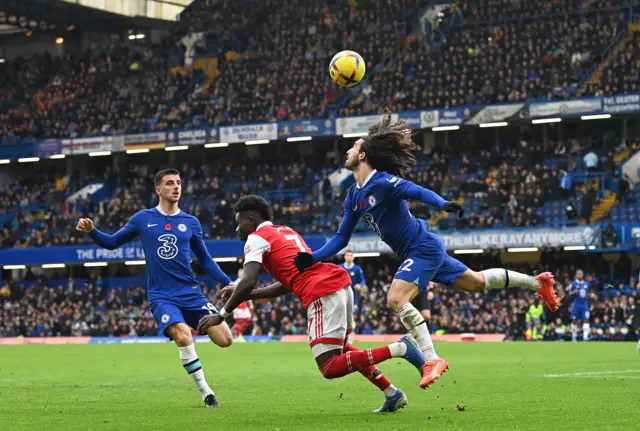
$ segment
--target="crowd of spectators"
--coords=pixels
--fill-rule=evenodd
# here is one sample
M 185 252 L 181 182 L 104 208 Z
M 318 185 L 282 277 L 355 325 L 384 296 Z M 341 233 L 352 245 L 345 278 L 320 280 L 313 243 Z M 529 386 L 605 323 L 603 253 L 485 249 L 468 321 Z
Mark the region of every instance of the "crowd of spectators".
M 9 65 L 8 91 L 3 91 L 0 97 L 0 139 L 19 139 L 60 138 L 148 130 L 155 117 L 172 108 L 188 111 L 188 107 L 181 103 L 181 96 L 188 88 L 190 82 L 199 72 L 189 75 L 168 72 L 166 57 L 155 55 L 152 47 L 147 45 L 131 46 L 120 44 L 98 51 L 87 51 L 80 56 L 53 57 L 47 53 L 28 59 L 18 59 Z
M 232 1 L 212 0 L 196 2 L 187 8 L 161 44 L 152 45 L 146 40 L 103 47 L 99 50 L 54 58 L 48 54 L 7 62 L 0 76 L 0 140 L 79 136 L 225 124 L 325 117 L 338 107 L 341 114 L 371 113 L 385 106 L 403 110 L 574 96 L 585 76 L 601 61 L 601 55 L 625 28 L 630 14 L 623 8 L 630 2 L 551 0 L 539 4 L 527 0 L 461 1 L 454 5 L 462 20 L 439 30 L 444 36 L 436 49 L 415 32 L 415 21 L 429 4 L 418 0 L 391 1 L 353 0 Z M 333 54 L 344 49 L 356 50 L 366 59 L 370 76 L 376 68 L 378 76 L 344 107 L 350 93 L 335 86 L 327 77 L 327 66 Z M 608 59 L 602 79 L 586 88 L 587 92 L 613 93 L 637 89 L 637 37 L 633 37 L 615 59 Z M 175 70 L 176 58 L 191 59 L 199 52 L 218 58 L 216 77 L 197 68 Z M 503 22 L 488 24 L 478 23 L 497 19 Z M 547 16 L 533 20 L 533 15 Z
M 107 289 L 101 277 L 93 277 L 80 289 L 73 279 L 60 285 L 41 279 L 25 288 L 22 282 L 8 283 L 0 288 L 0 336 L 156 336 L 157 330 L 142 287 Z M 435 334 L 480 333 L 502 333 L 509 339 L 570 339 L 570 300 L 566 291 L 577 268 L 573 265 L 558 265 L 555 270 L 557 291 L 564 299 L 559 311 L 536 313 L 535 309 L 543 310 L 539 300 L 531 293 L 514 289 L 490 291 L 483 294 L 472 295 L 439 285 L 431 286 L 431 312 L 430 327 Z M 640 284 L 636 278 L 618 279 L 620 285 L 613 286 L 600 280 L 592 271 L 587 276 L 595 296 L 591 301 L 592 338 L 621 340 L 634 337 L 640 323 Z M 356 318 L 356 334 L 384 334 L 404 332 L 401 322 L 386 306 L 386 296 L 397 264 L 387 259 L 376 261 L 365 261 L 363 266 L 368 281 L 358 295 Z M 306 310 L 292 294 L 274 299 L 256 301 L 253 324 L 245 334 L 278 336 L 306 334 Z M 615 266 L 616 274 L 635 274 L 629 256 L 623 256 Z M 203 282 L 203 291 L 213 304 L 221 305 L 218 289 Z M 529 272 L 533 270 L 532 265 L 521 265 L 514 269 Z M 545 261 L 561 261 L 563 257 L 549 256 Z M 565 254 L 564 260 L 571 258 Z
M 619 33 L 625 30 L 628 14 L 585 13 L 584 14 L 542 18 L 523 22 L 517 20 L 477 26 L 455 26 L 449 30 L 445 41 L 436 49 L 420 40 L 414 40 L 399 54 L 399 58 L 382 71 L 342 113 L 347 114 L 362 114 L 374 112 L 384 106 L 391 107 L 395 110 L 414 110 L 426 107 L 447 107 L 520 101 L 543 98 L 550 99 L 562 99 L 575 96 L 580 82 L 614 40 Z M 521 2 L 536 10 L 540 5 L 533 2 Z M 611 68 L 619 74 L 623 68 L 616 64 Z
M 635 184 L 617 177 L 614 159 L 617 153 L 636 151 L 640 146 L 640 138 L 622 140 L 614 133 L 603 133 L 600 140 L 574 138 L 560 141 L 521 141 L 515 146 L 499 140 L 489 143 L 459 136 L 449 147 L 436 147 L 430 155 L 420 155 L 417 167 L 408 174 L 409 179 L 449 199 L 463 202 L 467 211 L 464 218 L 459 219 L 431 209 L 419 202 L 410 201 L 410 209 L 415 216 L 428 220 L 433 229 L 442 230 L 497 227 L 575 224 L 583 219 L 589 221 L 603 189 L 620 190 L 620 203 L 625 205 L 621 221 L 633 215 L 638 204 Z M 181 208 L 200 218 L 206 239 L 235 238 L 235 226 L 232 208 L 235 201 L 245 194 L 260 193 L 272 203 L 275 219 L 280 223 L 293 226 L 305 235 L 335 232 L 340 222 L 344 198 L 353 179 L 349 175 L 341 185 L 331 183 L 327 176 L 342 164 L 342 152 L 318 147 L 324 157 L 311 157 L 293 154 L 279 154 L 265 147 L 258 158 L 250 159 L 243 155 L 220 152 L 215 160 L 205 162 L 200 154 L 185 154 L 187 159 L 174 165 L 181 171 L 184 184 Z M 0 186 L 0 243 L 5 247 L 44 246 L 90 242 L 86 236 L 74 231 L 78 217 L 90 216 L 101 229 L 112 232 L 123 226 L 134 213 L 157 204 L 152 177 L 156 171 L 167 165 L 165 159 L 140 163 L 137 159 L 128 157 L 112 169 L 108 164 L 97 163 L 89 168 L 66 173 L 61 168 L 48 170 Z M 73 199 L 75 192 L 94 182 L 105 183 L 105 192 L 92 197 Z M 357 232 L 369 231 L 365 223 L 356 227 Z M 589 178 L 589 169 L 596 172 Z
M 638 91 L 638 85 L 640 81 L 640 32 L 632 32 L 605 62 L 600 77 L 594 80 L 588 81 L 585 90 L 585 94 L 610 95 L 625 93 L 634 93 Z
M 475 22 L 512 19 L 550 14 L 558 14 L 581 11 L 599 9 L 609 10 L 636 3 L 631 0 L 546 0 L 538 2 L 533 2 L 525 0 L 456 0 L 455 3 L 466 21 Z

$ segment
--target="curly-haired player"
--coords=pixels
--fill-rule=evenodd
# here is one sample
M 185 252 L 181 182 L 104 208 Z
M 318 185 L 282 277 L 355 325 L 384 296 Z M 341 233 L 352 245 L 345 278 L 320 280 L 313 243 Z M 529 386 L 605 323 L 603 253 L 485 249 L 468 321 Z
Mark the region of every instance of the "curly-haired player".
M 420 387 L 425 388 L 434 383 L 449 367 L 447 362 L 436 354 L 427 326 L 422 315 L 411 303 L 420 290 L 424 291 L 431 280 L 469 292 L 480 292 L 485 289 L 519 287 L 538 292 L 552 311 L 557 308 L 559 301 L 553 290 L 553 276 L 548 272 L 535 277 L 503 269 L 491 269 L 479 272 L 472 271 L 459 261 L 449 256 L 441 239 L 428 230 L 428 222 L 414 217 L 409 211 L 407 199 L 416 199 L 430 206 L 462 217 L 464 209 L 459 203 L 447 201 L 432 191 L 404 179 L 409 170 L 415 166 L 418 147 L 412 140 L 411 132 L 405 122 L 392 122 L 391 114 L 388 110 L 379 122 L 371 126 L 367 135 L 357 141 L 347 152 L 345 167 L 353 172 L 356 182 L 349 190 L 344 206 L 344 216 L 337 233 L 320 249 L 312 253 L 301 251 L 293 262 L 302 271 L 334 255 L 347 246 L 353 231 L 359 219 L 367 223 L 372 229 L 403 261 L 394 277 L 387 299 L 388 307 L 395 312 L 405 327 L 417 340 L 427 362 L 423 365 Z

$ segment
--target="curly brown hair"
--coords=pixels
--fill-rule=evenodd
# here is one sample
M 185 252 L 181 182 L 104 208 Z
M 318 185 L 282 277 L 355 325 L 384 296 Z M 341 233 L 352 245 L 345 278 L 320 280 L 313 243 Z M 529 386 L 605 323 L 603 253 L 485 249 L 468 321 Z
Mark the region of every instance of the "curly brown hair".
M 416 154 L 421 148 L 413 142 L 411 131 L 406 122 L 402 121 L 392 122 L 392 115 L 391 111 L 386 109 L 380 121 L 370 126 L 368 133 L 363 139 L 360 150 L 366 154 L 366 159 L 370 166 L 376 170 L 383 171 L 401 178 L 404 178 L 410 169 L 414 167 L 416 163 Z

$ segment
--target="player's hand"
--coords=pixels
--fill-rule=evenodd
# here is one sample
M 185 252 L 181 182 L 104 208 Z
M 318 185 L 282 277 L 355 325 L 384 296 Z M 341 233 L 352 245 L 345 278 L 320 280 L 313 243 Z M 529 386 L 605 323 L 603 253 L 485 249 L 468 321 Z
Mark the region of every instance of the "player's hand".
M 294 259 L 294 263 L 298 270 L 302 272 L 314 264 L 314 260 L 311 253 L 303 252 L 298 252 L 297 256 Z
M 94 228 L 94 226 L 92 220 L 87 218 L 81 218 L 78 222 L 77 227 L 76 225 L 76 230 L 81 231 L 79 232 L 90 233 Z
M 201 334 L 206 334 L 206 330 L 211 327 L 219 325 L 224 322 L 224 318 L 221 315 L 218 314 L 214 315 L 206 316 L 199 320 L 197 331 Z
M 236 286 L 235 284 L 230 284 L 222 289 L 220 293 L 221 293 L 221 295 L 222 301 L 226 302 L 231 296 L 235 290 Z
M 445 204 L 444 208 L 443 208 L 445 212 L 450 213 L 457 213 L 457 217 L 461 219 L 464 215 L 465 211 L 464 207 L 459 203 L 457 202 L 450 201 Z

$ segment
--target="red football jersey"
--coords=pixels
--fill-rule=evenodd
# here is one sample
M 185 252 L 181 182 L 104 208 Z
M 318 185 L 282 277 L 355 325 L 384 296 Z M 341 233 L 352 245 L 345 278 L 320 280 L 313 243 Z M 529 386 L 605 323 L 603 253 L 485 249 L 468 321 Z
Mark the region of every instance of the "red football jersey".
M 258 262 L 262 264 L 266 271 L 300 299 L 306 308 L 313 301 L 319 298 L 336 292 L 351 284 L 348 273 L 342 268 L 336 265 L 328 263 L 317 263 L 302 273 L 294 266 L 294 259 L 299 251 L 312 252 L 301 236 L 291 228 L 284 226 L 277 226 L 266 222 L 261 224 L 255 232 L 249 236 L 245 245 L 245 264 L 249 262 Z

